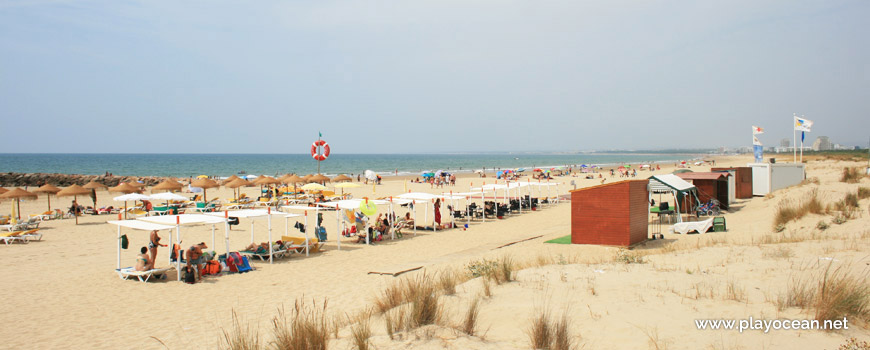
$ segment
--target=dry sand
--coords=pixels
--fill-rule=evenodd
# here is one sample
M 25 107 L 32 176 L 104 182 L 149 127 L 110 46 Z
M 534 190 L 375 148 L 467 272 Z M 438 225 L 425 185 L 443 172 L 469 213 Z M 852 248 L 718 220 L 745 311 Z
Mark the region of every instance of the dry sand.
M 424 267 L 410 275 L 461 267 L 471 261 L 508 255 L 521 262 L 552 261 L 556 263 L 519 270 L 516 282 L 493 287 L 493 296 L 482 300 L 480 323 L 486 338 L 469 337 L 443 327 L 389 341 L 381 317 L 372 318 L 373 344 L 376 348 L 530 348 L 525 331 L 533 314 L 543 308 L 569 312 L 572 333 L 585 348 L 753 349 L 758 348 L 834 348 L 848 337 L 870 338 L 870 332 L 857 325 L 846 331 L 776 331 L 772 333 L 696 330 L 693 319 L 702 318 L 812 318 L 797 308 L 778 310 L 772 301 L 788 288 L 791 277 L 815 272 L 833 262 L 859 272 L 868 270 L 868 200 L 862 200 L 859 217 L 820 233 L 815 223 L 832 217 L 812 215 L 788 224 L 785 233 L 806 239 L 791 243 L 771 243 L 772 223 L 776 205 L 784 200 L 801 198 L 817 187 L 824 201 L 832 202 L 860 186 L 838 182 L 842 166 L 862 164 L 830 161 L 812 161 L 807 173 L 821 182 L 777 191 L 771 196 L 739 201 L 726 216 L 729 232 L 697 235 L 674 235 L 636 247 L 632 252 L 645 256 L 643 265 L 612 262 L 618 248 L 609 247 L 544 244 L 546 240 L 570 234 L 570 204 L 566 202 L 502 220 L 472 223 L 467 231 L 456 229 L 405 235 L 404 239 L 367 246 L 344 241 L 340 251 L 335 248 L 335 217 L 328 213 L 324 219 L 330 238 L 324 253 L 298 255 L 269 264 L 254 261 L 255 272 L 206 278 L 204 283 L 189 285 L 171 280 L 145 283 L 120 280 L 113 271 L 116 263 L 116 227 L 105 223 L 116 216 L 83 216 L 78 226 L 70 219 L 42 223 L 43 241 L 1 247 L 0 292 L 6 297 L 0 309 L 9 323 L 0 329 L 5 348 L 214 349 L 221 343 L 221 329 L 229 328 L 233 312 L 258 329 L 263 340 L 271 339 L 270 321 L 280 306 L 290 307 L 297 298 L 328 300 L 330 313 L 353 314 L 371 306 L 373 297 L 397 278 L 367 274 L 374 270 L 398 270 L 404 267 Z M 407 190 L 439 193 L 428 185 L 386 179 L 383 185 L 350 189 L 356 198 L 395 195 Z M 456 321 L 467 304 L 481 293 L 481 280 L 477 278 L 460 285 L 455 296 L 446 297 L 446 312 Z M 147 243 L 147 232 L 124 230 L 132 243 L 122 254 L 122 266 L 133 266 L 137 249 Z M 250 242 L 250 222 L 245 219 L 230 234 L 231 249 L 238 250 Z M 211 241 L 211 226 L 182 227 L 183 242 Z M 460 192 L 493 178 L 461 177 L 453 190 Z M 46 202 L 42 195 L 39 200 L 22 202 L 23 213 L 44 212 Z M 347 326 L 329 348 L 352 349 Z M 717 157 L 717 166 L 744 165 L 749 157 Z M 579 187 L 598 185 L 601 181 L 561 176 L 554 181 L 576 181 Z M 265 220 L 255 221 L 256 242 L 267 240 Z M 273 221 L 274 238 L 285 232 L 283 218 Z M 114 194 L 98 191 L 98 204 L 109 204 Z M 209 191 L 209 196 L 232 197 L 230 189 Z M 168 249 L 160 249 L 157 266 L 166 264 Z M 539 238 L 494 250 L 504 244 L 543 235 Z M 52 205 L 69 206 L 69 199 L 52 199 Z M 0 210 L 9 212 L 10 201 L 3 201 Z M 672 165 L 651 173 L 670 173 Z M 646 178 L 652 174 L 642 170 L 637 178 Z M 243 189 L 249 195 L 256 195 L 256 189 Z M 220 239 L 216 251 L 224 251 Z M 699 172 L 710 167 L 692 167 Z

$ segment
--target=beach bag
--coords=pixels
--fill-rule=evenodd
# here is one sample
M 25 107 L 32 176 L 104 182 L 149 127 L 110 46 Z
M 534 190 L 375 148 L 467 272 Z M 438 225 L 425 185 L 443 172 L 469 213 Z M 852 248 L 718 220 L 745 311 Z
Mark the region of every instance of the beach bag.
M 327 235 L 325 227 L 321 226 L 319 227 L 317 227 L 316 230 L 315 234 L 318 240 L 322 242 L 327 240 Z
M 122 249 L 128 249 L 129 243 L 128 238 L 125 233 L 124 235 L 121 236 L 121 245 Z
M 228 271 L 232 273 L 239 273 L 238 269 L 236 265 L 236 261 L 231 254 L 225 259 Z
M 195 268 L 191 266 L 185 266 L 183 271 L 182 280 L 186 283 L 190 284 L 194 284 L 196 281 L 195 271 L 194 270 Z
M 214 260 L 209 260 L 204 266 L 202 272 L 203 275 L 215 275 L 220 273 L 221 271 L 221 267 L 220 263 Z

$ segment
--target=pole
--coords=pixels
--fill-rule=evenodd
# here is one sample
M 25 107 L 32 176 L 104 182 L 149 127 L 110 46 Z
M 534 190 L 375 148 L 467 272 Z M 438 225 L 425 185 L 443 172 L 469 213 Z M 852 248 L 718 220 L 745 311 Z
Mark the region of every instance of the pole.
M 338 204 L 336 204 L 336 216 L 337 224 L 336 235 L 337 249 L 340 250 L 341 248 L 341 243 L 340 245 L 342 235 L 341 234 L 341 222 L 340 215 L 341 213 Z
M 273 262 L 273 252 L 274 254 L 272 236 L 271 213 L 271 207 L 267 207 L 267 219 L 268 225 L 267 223 L 268 231 L 269 252 L 270 256 L 270 264 L 274 263 Z
M 795 126 L 796 122 L 796 113 L 794 113 L 793 118 L 792 129 L 793 127 L 793 144 L 792 142 L 793 148 L 793 163 L 797 163 L 797 148 L 796 150 L 797 145 L 796 138 L 796 130 L 794 126 Z
M 228 211 L 224 211 L 225 215 L 225 234 L 226 252 L 226 256 L 228 259 L 230 250 L 229 247 L 229 238 L 228 233 L 229 229 L 228 216 Z
M 117 230 L 117 269 L 120 270 L 121 249 L 121 227 L 122 226 L 118 225 Z
M 309 226 L 308 228 L 307 214 L 307 210 L 305 210 L 304 213 L 304 228 L 305 242 L 305 246 L 306 256 L 309 256 L 309 245 L 310 245 L 308 236 Z

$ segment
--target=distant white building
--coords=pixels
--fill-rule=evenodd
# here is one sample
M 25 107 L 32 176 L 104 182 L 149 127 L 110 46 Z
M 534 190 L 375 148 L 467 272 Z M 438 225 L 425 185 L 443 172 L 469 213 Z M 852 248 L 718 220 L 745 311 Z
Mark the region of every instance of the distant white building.
M 790 147 L 790 140 L 786 138 L 782 139 L 781 140 L 779 146 L 783 148 L 787 148 Z
M 831 143 L 828 137 L 826 136 L 819 136 L 815 141 L 813 144 L 812 149 L 815 151 L 823 151 L 832 150 L 833 148 Z

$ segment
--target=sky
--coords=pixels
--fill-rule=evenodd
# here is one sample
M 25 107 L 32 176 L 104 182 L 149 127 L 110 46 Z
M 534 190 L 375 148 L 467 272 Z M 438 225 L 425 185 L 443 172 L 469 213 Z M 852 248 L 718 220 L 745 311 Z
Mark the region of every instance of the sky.
M 769 147 L 791 137 L 794 112 L 816 122 L 806 143 L 823 134 L 840 143 L 867 145 L 870 127 L 870 29 L 869 1 L 655 1 L 515 0 L 361 1 L 76 1 L 0 0 L 0 123 L 3 131 L 1 153 L 306 153 L 320 131 L 334 153 L 422 153 L 692 148 L 751 145 L 753 124 L 766 129 L 760 140 Z

